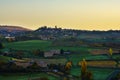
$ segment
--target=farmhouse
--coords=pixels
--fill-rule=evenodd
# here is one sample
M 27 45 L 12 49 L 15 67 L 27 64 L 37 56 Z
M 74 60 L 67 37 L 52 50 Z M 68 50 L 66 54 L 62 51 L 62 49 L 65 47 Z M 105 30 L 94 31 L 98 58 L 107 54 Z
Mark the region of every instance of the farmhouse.
M 25 62 L 21 61 L 23 62 L 19 61 L 14 61 L 15 64 L 19 66 L 21 66 L 25 68 L 31 65 L 35 62 L 39 65 L 37 66 L 43 67 L 47 67 L 47 65 L 52 64 L 60 64 L 58 63 L 63 64 L 65 64 L 67 60 L 65 59 L 32 59 L 31 61 Z
M 58 63 L 63 64 L 64 64 L 68 61 L 65 59 L 33 59 L 35 63 L 36 62 L 39 66 L 44 67 L 45 67 L 49 64 L 60 64 Z
M 71 54 L 71 52 L 67 51 L 65 51 L 64 54 Z
M 15 41 L 15 37 L 7 36 L 4 38 L 10 41 Z
M 55 55 L 59 55 L 60 54 L 60 50 L 51 50 L 49 51 L 44 53 L 44 57 L 51 57 Z
M 15 63 L 17 66 L 21 66 L 25 68 L 26 68 L 31 65 L 29 62 L 16 62 Z
M 48 63 L 43 61 L 38 61 L 37 64 L 42 67 L 47 67 Z
M 44 55 L 44 57 L 52 57 L 53 55 L 53 53 L 51 52 L 45 52 Z
M 16 62 L 14 63 L 18 66 L 22 66 L 22 67 L 26 68 L 31 65 L 33 64 L 30 62 Z M 47 63 L 42 61 L 38 61 L 40 62 L 35 62 L 39 65 L 37 66 L 43 67 L 47 67 Z
M 60 54 L 60 50 L 53 50 L 49 51 L 51 52 L 55 55 L 59 55 Z

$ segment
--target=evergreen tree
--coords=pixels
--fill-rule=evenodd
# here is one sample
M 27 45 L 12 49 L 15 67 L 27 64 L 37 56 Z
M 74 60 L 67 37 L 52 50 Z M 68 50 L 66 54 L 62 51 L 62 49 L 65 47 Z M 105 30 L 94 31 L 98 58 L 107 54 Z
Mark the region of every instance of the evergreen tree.
M 0 41 L 0 49 L 3 49 L 4 48 L 2 43 Z

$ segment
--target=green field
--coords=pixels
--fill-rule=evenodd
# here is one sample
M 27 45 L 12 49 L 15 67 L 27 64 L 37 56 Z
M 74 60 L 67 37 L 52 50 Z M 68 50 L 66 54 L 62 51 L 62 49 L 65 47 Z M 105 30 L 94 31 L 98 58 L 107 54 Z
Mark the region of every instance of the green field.
M 87 50 L 92 48 L 88 47 L 72 47 L 58 46 L 54 46 L 52 45 L 52 41 L 48 41 L 38 40 L 31 40 L 27 41 L 23 41 L 17 42 L 5 43 L 5 47 L 7 48 L 11 48 L 21 50 L 33 50 L 37 49 L 44 50 L 57 49 L 61 49 L 74 51 L 83 53 L 84 52 L 85 53 L 89 51 Z
M 104 69 L 92 68 L 88 68 L 88 70 L 92 72 L 94 80 L 105 80 L 111 73 L 112 72 L 115 70 L 111 69 Z M 81 70 L 81 68 L 80 67 L 76 67 L 71 69 L 71 74 L 76 76 L 80 76 Z
M 5 62 L 7 62 L 13 58 L 5 56 L 0 56 L 0 61 Z
M 32 74 L 10 74 L 0 75 L 0 80 L 28 80 L 28 78 L 35 79 L 35 78 L 46 77 L 50 79 L 48 80 L 59 80 L 57 78 L 44 73 L 36 73 Z
M 57 46 L 52 46 L 52 41 L 48 41 L 38 40 L 31 40 L 27 41 L 23 41 L 17 42 L 5 43 L 5 47 L 7 48 L 11 48 L 19 50 L 31 50 L 29 51 L 38 49 L 42 50 L 47 51 L 45 50 L 56 49 L 61 49 L 68 50 L 76 52 L 77 53 L 72 53 L 69 55 L 64 56 L 66 55 L 63 56 L 56 56 L 56 58 L 66 58 L 72 61 L 73 61 L 74 64 L 76 64 L 84 58 L 88 60 L 89 58 L 89 60 L 93 59 L 91 60 L 102 59 L 109 59 L 109 57 L 108 56 L 100 55 L 93 56 L 93 55 L 89 53 L 90 48 L 91 49 L 95 49 L 94 48 L 88 47 L 71 47 Z M 29 54 L 31 53 L 26 53 L 25 56 L 29 55 L 30 56 L 31 55 L 31 57 L 34 55 Z
M 51 41 L 47 41 L 37 40 L 31 40 L 27 41 L 15 42 L 8 43 L 5 43 L 5 47 L 7 48 L 11 48 L 21 50 L 32 50 L 39 49 L 44 50 L 49 49 L 51 45 Z
M 46 51 L 52 49 L 61 49 L 68 50 L 76 52 L 77 53 L 72 53 L 69 55 L 58 56 L 54 57 L 57 58 L 55 59 L 60 58 L 58 59 L 63 58 L 61 59 L 65 58 L 71 60 L 73 63 L 75 65 L 84 58 L 88 60 L 92 60 L 103 59 L 109 59 L 109 57 L 108 56 L 100 55 L 96 55 L 94 56 L 91 54 L 89 52 L 90 49 L 94 49 L 95 48 L 87 47 L 81 47 L 83 46 L 77 47 L 73 47 L 57 46 L 52 46 L 52 41 L 48 41 L 36 40 L 31 40 L 29 41 L 13 42 L 9 43 L 5 43 L 5 47 L 7 48 L 11 48 L 19 50 L 29 50 L 29 51 L 38 49 Z M 89 68 L 90 71 L 92 71 L 94 78 L 94 80 L 105 80 L 105 78 L 114 70 L 110 69 L 103 69 Z M 23 75 L 25 76 L 21 75 L 23 76 L 7 76 L 9 77 L 7 78 L 8 77 L 1 76 L 0 75 L 0 80 L 8 80 L 8 79 L 9 78 L 11 78 L 9 80 L 25 80 L 28 78 L 28 75 Z M 71 70 L 71 74 L 74 75 L 79 76 L 80 74 L 80 68 L 73 67 Z M 35 77 L 38 77 L 40 75 L 42 74 L 38 74 L 36 75 L 35 73 Z M 54 80 L 56 79 L 51 79 L 50 77 L 50 80 Z M 26 54 L 29 55 L 31 54 Z M 17 79 L 18 78 L 20 79 Z

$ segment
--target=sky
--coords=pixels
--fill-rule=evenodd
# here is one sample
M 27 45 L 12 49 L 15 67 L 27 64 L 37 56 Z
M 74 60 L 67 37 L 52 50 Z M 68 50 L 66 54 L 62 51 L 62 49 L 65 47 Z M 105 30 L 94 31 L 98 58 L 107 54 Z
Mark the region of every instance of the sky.
M 33 29 L 33 30 L 38 28 L 42 26 L 49 26 L 53 27 L 57 25 L 58 27 L 65 28 L 73 29 L 90 30 L 120 30 L 120 0 L 0 0 L 0 25 L 7 25 L 22 26 L 26 28 Z

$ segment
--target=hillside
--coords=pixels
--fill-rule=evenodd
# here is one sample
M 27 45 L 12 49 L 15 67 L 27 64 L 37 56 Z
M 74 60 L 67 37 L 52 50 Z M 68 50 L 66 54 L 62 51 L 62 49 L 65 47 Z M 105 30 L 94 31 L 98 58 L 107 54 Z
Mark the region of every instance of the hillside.
M 8 43 L 4 44 L 8 47 L 6 48 L 12 48 L 19 49 L 30 50 L 39 49 L 39 48 L 43 50 L 48 49 L 49 49 L 51 45 L 51 41 L 47 41 L 37 40 L 29 40 L 27 41 L 22 41 L 10 43 Z
M 32 31 L 29 29 L 18 26 L 0 26 L 0 30 L 5 29 L 10 31 L 10 32 L 14 30 L 23 31 Z
M 29 40 L 37 40 L 35 39 L 40 40 L 57 40 L 55 39 L 59 40 L 60 39 L 73 37 L 78 39 L 91 40 L 97 40 L 95 41 L 102 40 L 111 40 L 115 39 L 116 40 L 120 40 L 120 30 L 116 30 L 102 31 L 96 31 L 82 30 L 68 29 L 56 28 L 58 27 L 53 28 L 45 26 L 39 28 L 34 31 L 32 31 L 32 30 L 17 26 L 0 26 L 0 35 L 2 34 L 4 36 L 8 36 L 6 35 L 10 34 L 10 36 L 16 36 L 16 39 L 20 41 Z
M 32 31 L 29 29 L 18 26 L 0 26 L 0 34 L 4 35 L 2 36 L 7 36 L 9 34 L 13 36 L 14 36 L 21 33 L 29 31 Z
M 68 29 L 56 28 L 58 27 L 53 28 L 45 26 L 44 27 L 40 27 L 40 28 L 32 32 L 31 35 L 38 37 L 44 40 L 45 39 L 57 39 L 69 37 L 75 37 L 81 39 L 120 39 L 120 30 L 116 30 L 102 31 L 96 31 L 82 30 Z

